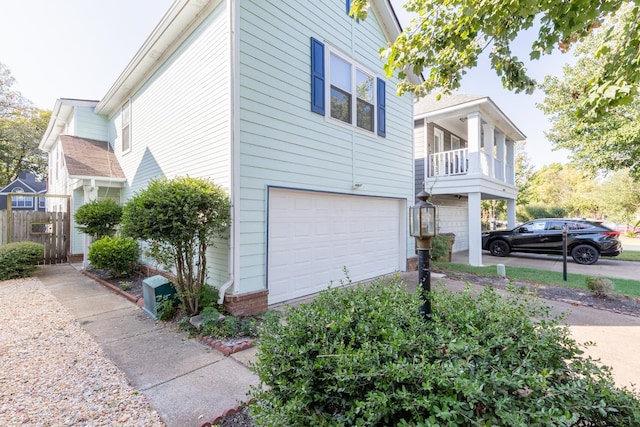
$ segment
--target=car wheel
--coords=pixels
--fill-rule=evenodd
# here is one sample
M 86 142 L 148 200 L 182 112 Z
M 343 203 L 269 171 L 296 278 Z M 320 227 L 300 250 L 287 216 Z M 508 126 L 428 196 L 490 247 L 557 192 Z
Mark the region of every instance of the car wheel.
M 575 262 L 579 264 L 588 265 L 594 264 L 599 258 L 599 251 L 592 246 L 584 244 L 574 247 L 571 252 L 571 255 Z
M 489 250 L 492 255 L 498 257 L 503 257 L 509 255 L 510 249 L 508 243 L 502 240 L 496 240 L 491 242 L 489 246 Z

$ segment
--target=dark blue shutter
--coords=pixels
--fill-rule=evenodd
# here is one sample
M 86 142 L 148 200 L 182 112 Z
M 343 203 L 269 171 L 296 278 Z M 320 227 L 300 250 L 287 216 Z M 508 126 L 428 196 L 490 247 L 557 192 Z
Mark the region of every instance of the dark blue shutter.
M 377 133 L 379 136 L 386 137 L 386 90 L 385 92 L 386 85 L 384 80 L 377 78 L 377 106 L 378 114 L 377 129 Z
M 351 6 L 352 0 L 346 0 L 346 13 L 348 16 L 351 8 Z
M 324 44 L 312 37 L 311 40 L 311 110 L 316 113 L 323 115 L 325 114 L 325 93 L 324 48 Z

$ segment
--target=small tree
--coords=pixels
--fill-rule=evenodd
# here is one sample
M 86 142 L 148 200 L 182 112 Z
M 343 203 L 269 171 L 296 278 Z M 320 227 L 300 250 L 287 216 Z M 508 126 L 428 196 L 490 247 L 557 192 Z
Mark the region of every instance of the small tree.
M 177 279 L 175 286 L 184 307 L 190 315 L 197 314 L 200 308 L 199 301 L 202 287 L 206 284 L 207 267 L 206 252 L 215 237 L 224 237 L 230 225 L 230 199 L 222 188 L 207 180 L 185 177 L 179 177 L 171 180 L 163 179 L 153 180 L 146 189 L 138 193 L 125 204 L 122 220 L 122 234 L 149 241 L 151 256 L 163 263 L 168 268 L 175 266 Z
M 112 236 L 115 234 L 117 225 L 119 224 L 122 216 L 123 208 L 113 200 L 108 199 L 102 200 L 95 200 L 79 207 L 74 217 L 78 225 L 76 228 L 82 232 L 91 235 L 97 239 L 107 236 Z

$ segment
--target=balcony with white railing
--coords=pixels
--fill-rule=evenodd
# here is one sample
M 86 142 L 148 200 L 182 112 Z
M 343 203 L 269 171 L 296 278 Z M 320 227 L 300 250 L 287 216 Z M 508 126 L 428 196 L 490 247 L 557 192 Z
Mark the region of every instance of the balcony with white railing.
M 445 177 L 449 177 L 474 174 L 483 177 L 490 178 L 513 185 L 515 180 L 513 165 L 509 165 L 506 161 L 483 151 L 472 153 L 469 152 L 468 148 L 461 148 L 461 149 L 432 153 L 428 156 L 427 173 L 427 178 Z

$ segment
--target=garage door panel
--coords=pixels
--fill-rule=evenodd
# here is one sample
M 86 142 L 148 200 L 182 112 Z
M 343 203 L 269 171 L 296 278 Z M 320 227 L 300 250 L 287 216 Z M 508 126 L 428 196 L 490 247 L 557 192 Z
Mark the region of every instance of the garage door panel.
M 400 230 L 400 218 L 403 214 L 401 201 L 396 199 L 350 196 L 289 190 L 271 190 L 269 198 L 269 258 L 268 273 L 269 303 L 275 303 L 315 293 L 327 288 L 332 281 L 336 284 L 345 279 L 343 268 L 347 268 L 351 280 L 358 281 L 401 269 L 400 261 L 404 245 Z M 277 231 L 272 239 L 272 229 Z

